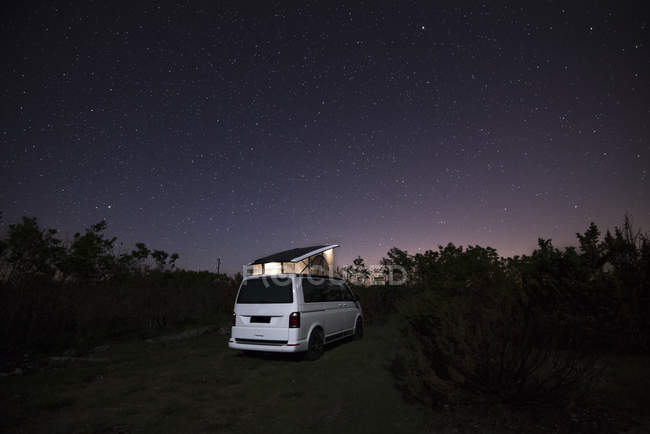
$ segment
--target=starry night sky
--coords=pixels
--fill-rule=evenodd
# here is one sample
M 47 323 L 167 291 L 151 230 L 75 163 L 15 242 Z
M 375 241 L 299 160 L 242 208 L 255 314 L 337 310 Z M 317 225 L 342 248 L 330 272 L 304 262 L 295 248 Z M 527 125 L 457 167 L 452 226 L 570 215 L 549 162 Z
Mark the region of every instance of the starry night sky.
M 650 82 L 649 24 L 641 3 L 611 2 L 607 5 L 549 2 L 533 7 L 492 3 L 470 8 L 434 6 L 400 1 L 391 6 L 301 3 L 297 8 L 272 3 L 216 6 L 216 2 L 182 2 L 150 6 L 96 2 L 2 5 L 0 210 L 3 230 L 24 215 L 35 215 L 44 226 L 58 228 L 64 239 L 104 218 L 109 231 L 129 248 L 137 241 L 180 254 L 179 266 L 214 270 L 217 256 L 222 258 L 222 269 L 232 273 L 249 260 L 279 250 L 322 243 L 341 242 L 336 263 L 344 265 L 360 254 L 373 264 L 394 245 L 414 253 L 448 243 L 490 245 L 506 256 L 531 252 L 538 237 L 552 238 L 557 246 L 574 244 L 575 232 L 584 230 L 592 219 L 604 229 L 621 223 L 627 211 L 636 225 L 650 230 Z

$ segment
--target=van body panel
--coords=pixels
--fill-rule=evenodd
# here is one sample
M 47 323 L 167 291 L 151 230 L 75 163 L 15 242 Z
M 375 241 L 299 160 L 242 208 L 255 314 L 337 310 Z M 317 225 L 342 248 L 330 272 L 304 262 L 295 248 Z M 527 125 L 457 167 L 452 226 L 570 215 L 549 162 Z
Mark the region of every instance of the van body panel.
M 289 331 L 288 327 L 281 328 L 245 327 L 232 327 L 232 336 L 236 339 L 257 340 L 264 341 L 262 340 L 277 341 L 284 341 L 288 343 L 289 339 Z
M 341 326 L 341 331 L 346 331 L 354 329 L 357 314 L 357 310 L 353 302 L 346 301 L 342 303 L 340 308 L 341 312 L 340 316 L 342 325 Z
M 234 308 L 235 324 L 232 328 L 231 337 L 228 344 L 230 348 L 243 350 L 281 352 L 298 352 L 307 350 L 309 338 L 313 330 L 318 327 L 323 330 L 326 343 L 351 335 L 354 331 L 356 318 L 361 315 L 360 305 L 353 301 L 333 300 L 305 302 L 302 281 L 310 276 L 291 274 L 282 274 L 271 276 L 252 276 L 245 279 L 239 289 Z M 262 287 L 260 282 L 247 282 L 259 278 L 271 278 L 291 279 L 292 303 L 277 303 L 272 301 L 289 301 L 290 295 L 286 289 L 279 289 L 271 285 Z M 294 312 L 300 313 L 300 328 L 289 328 L 289 316 Z M 325 286 L 345 286 L 341 279 L 321 278 L 325 282 Z M 285 291 L 286 296 L 274 297 L 265 292 L 265 287 L 269 290 Z M 238 303 L 240 294 L 245 283 L 250 294 L 242 296 L 246 302 Z M 261 304 L 256 302 L 262 300 Z
M 289 318 L 290 313 L 293 312 L 294 304 L 238 304 L 235 309 L 236 319 L 236 326 L 241 327 L 268 328 L 288 328 Z M 268 322 L 262 321 L 268 319 Z
M 308 326 L 311 325 L 311 322 L 318 321 L 321 325 L 324 331 L 326 337 L 337 333 L 341 330 L 342 324 L 340 316 L 341 311 L 337 303 L 328 302 L 324 303 L 304 303 L 300 305 L 301 318 L 305 318 Z

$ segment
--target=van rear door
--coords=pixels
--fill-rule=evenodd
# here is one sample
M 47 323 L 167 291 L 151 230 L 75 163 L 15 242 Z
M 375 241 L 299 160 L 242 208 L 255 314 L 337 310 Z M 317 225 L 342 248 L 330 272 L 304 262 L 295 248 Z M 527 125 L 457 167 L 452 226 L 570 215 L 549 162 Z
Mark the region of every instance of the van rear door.
M 275 277 L 265 277 L 249 279 L 242 282 L 235 305 L 236 323 L 232 330 L 233 338 L 242 342 L 249 340 L 254 341 L 273 341 L 269 343 L 282 344 L 288 341 L 289 327 L 289 316 L 294 308 L 294 296 L 291 278 Z

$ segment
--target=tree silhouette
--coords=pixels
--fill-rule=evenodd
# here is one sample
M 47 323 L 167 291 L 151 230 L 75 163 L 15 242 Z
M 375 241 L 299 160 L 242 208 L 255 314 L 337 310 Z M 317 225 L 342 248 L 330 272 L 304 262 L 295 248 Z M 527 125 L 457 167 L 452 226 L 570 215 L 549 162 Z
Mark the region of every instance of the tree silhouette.
M 172 253 L 170 257 L 169 264 L 172 269 L 175 268 L 176 264 L 175 264 L 177 259 L 179 259 L 179 257 L 178 253 Z
M 55 237 L 57 231 L 53 229 L 40 229 L 36 217 L 23 217 L 21 223 L 9 225 L 8 238 L 2 244 L 3 259 L 7 260 L 3 272 L 8 280 L 16 282 L 30 275 L 43 275 L 54 276 L 65 257 L 65 250 L 62 246 L 61 240 Z
M 414 268 L 414 259 L 410 256 L 406 250 L 402 250 L 396 247 L 392 247 L 387 253 L 388 258 L 383 258 L 383 263 L 389 266 L 398 266 L 396 267 L 392 267 L 394 280 L 402 281 L 409 280 L 412 276 Z
M 117 262 L 113 252 L 113 247 L 117 238 L 105 238 L 104 232 L 107 226 L 106 221 L 101 221 L 86 229 L 85 234 L 75 233 L 73 241 L 68 250 L 69 252 L 66 262 L 66 269 L 67 273 L 75 278 L 85 280 L 102 280 L 108 278 L 114 270 Z
M 600 231 L 594 222 L 591 222 L 589 227 L 584 234 L 577 233 L 576 235 L 579 241 L 579 246 L 582 258 L 585 264 L 591 273 L 598 271 L 604 264 L 606 259 L 603 254 L 605 250 L 606 246 L 600 242 Z
M 368 279 L 370 274 L 368 270 L 362 257 L 359 256 L 353 260 L 353 271 L 355 278 L 359 280 L 361 284 L 363 283 Z
M 136 248 L 135 250 L 132 250 L 131 256 L 133 257 L 138 267 L 142 267 L 145 262 L 147 258 L 152 252 L 146 247 L 145 243 L 139 242 L 135 244 Z

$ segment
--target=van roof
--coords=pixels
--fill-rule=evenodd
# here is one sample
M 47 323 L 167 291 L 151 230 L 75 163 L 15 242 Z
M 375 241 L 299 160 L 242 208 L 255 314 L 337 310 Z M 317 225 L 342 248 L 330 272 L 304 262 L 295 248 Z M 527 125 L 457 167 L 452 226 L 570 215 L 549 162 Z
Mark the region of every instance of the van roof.
M 315 255 L 328 249 L 338 247 L 337 243 L 330 245 L 320 245 L 298 248 L 291 249 L 275 253 L 252 261 L 249 265 L 269 263 L 270 262 L 297 262 L 310 256 Z
M 297 273 L 283 273 L 279 274 L 275 274 L 271 275 L 260 274 L 247 276 L 242 279 L 247 280 L 259 278 L 263 278 L 267 279 L 272 278 L 280 278 L 294 276 L 298 277 L 311 278 L 324 278 L 343 281 L 344 279 L 339 276 L 334 276 L 313 274 Z

